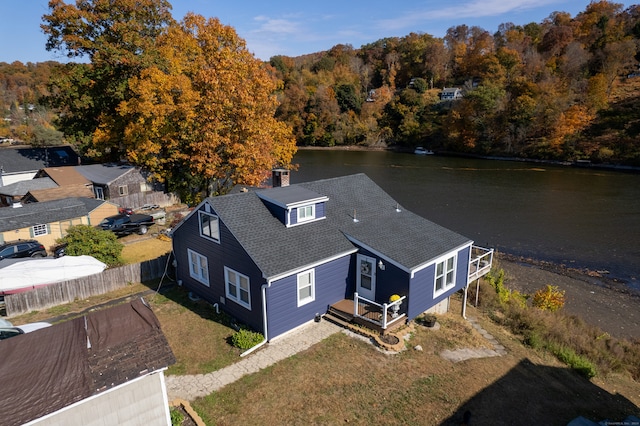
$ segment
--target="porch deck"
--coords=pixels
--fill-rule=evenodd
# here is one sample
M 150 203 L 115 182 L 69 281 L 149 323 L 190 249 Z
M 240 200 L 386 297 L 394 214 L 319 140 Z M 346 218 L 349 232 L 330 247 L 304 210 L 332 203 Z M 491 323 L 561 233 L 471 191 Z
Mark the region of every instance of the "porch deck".
M 360 317 L 355 315 L 354 308 L 354 299 L 343 299 L 330 306 L 327 313 L 347 324 L 352 323 L 366 327 L 381 334 L 385 334 L 395 330 L 405 324 L 405 321 L 397 321 L 391 324 L 384 330 L 380 325 L 376 324 L 381 321 L 380 317 L 382 313 L 377 309 L 373 309 L 373 307 L 365 307 L 363 312 L 361 308 Z M 387 314 L 387 322 L 390 322 L 396 319 L 391 314 Z M 361 317 L 366 317 L 368 320 Z

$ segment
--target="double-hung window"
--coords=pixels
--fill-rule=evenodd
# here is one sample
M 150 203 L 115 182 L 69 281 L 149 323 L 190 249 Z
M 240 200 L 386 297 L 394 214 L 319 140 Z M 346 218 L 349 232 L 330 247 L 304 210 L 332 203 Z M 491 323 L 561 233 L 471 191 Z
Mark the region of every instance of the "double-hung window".
M 314 203 L 309 205 L 303 206 L 297 208 L 297 221 L 299 222 L 308 221 L 314 219 L 315 219 L 315 207 Z
M 240 273 L 229 268 L 225 267 L 224 270 L 225 274 L 226 292 L 226 297 L 231 300 L 248 309 L 251 310 L 250 286 L 250 282 L 248 277 Z
M 209 282 L 208 263 L 206 257 L 190 249 L 186 249 L 188 250 L 190 276 L 206 286 L 209 286 Z
M 435 289 L 434 294 L 438 295 L 439 294 L 447 290 L 455 285 L 455 263 L 456 256 L 454 255 L 440 262 L 436 263 L 435 280 Z
M 299 307 L 315 300 L 315 274 L 313 269 L 297 274 L 297 306 Z
M 200 235 L 205 238 L 210 239 L 216 242 L 220 243 L 220 238 L 219 221 L 217 216 L 203 211 L 199 211 Z

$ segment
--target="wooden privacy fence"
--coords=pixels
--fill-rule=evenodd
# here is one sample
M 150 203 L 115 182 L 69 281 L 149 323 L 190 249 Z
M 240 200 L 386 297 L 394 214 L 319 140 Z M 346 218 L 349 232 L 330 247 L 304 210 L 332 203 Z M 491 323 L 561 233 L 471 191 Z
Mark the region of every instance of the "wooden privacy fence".
M 161 277 L 165 271 L 171 269 L 171 265 L 167 265 L 170 254 L 140 263 L 107 269 L 101 273 L 64 282 L 55 283 L 20 293 L 4 296 L 7 317 L 14 316 L 36 310 L 44 309 L 73 301 L 77 299 L 85 299 L 91 296 L 100 295 L 125 287 L 131 283 L 137 283 Z

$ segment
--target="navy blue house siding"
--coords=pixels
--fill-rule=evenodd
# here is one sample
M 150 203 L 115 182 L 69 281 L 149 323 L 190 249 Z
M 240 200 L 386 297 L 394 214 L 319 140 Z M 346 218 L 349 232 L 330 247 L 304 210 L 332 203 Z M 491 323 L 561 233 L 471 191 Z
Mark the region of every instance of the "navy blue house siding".
M 376 269 L 376 285 L 375 302 L 380 303 L 388 303 L 391 295 L 396 294 L 403 296 L 409 296 L 409 274 L 388 261 L 382 259 L 384 269 L 380 269 L 379 264 L 380 258 L 373 253 L 363 248 L 359 248 L 359 253 L 371 257 L 375 259 Z M 355 254 L 353 257 L 351 288 L 350 298 L 352 296 L 356 285 L 356 269 L 357 257 Z M 401 313 L 405 311 L 406 307 L 406 302 L 401 307 Z
M 279 220 L 285 225 L 287 225 L 287 217 L 286 219 L 287 210 L 266 200 L 262 200 L 262 201 L 271 214 Z
M 182 281 L 184 287 L 211 303 L 217 303 L 220 308 L 243 323 L 258 331 L 263 332 L 261 293 L 261 286 L 265 281 L 257 267 L 220 219 L 220 244 L 202 237 L 199 233 L 198 214 L 196 213 L 179 226 L 173 237 L 173 244 L 177 265 L 176 271 L 177 279 Z M 251 311 L 226 297 L 224 270 L 224 265 L 240 273 L 249 277 L 251 286 L 250 296 L 251 306 Z M 209 274 L 209 287 L 190 277 L 188 253 L 186 249 L 190 249 L 207 258 Z
M 316 314 L 324 314 L 330 305 L 340 300 L 344 299 L 351 256 L 348 255 L 315 267 L 315 300 L 302 306 L 297 307 L 297 273 L 274 282 L 266 289 L 267 301 L 268 338 L 271 339 L 285 332 L 314 319 Z
M 465 287 L 468 279 L 468 267 L 470 247 L 466 247 L 458 251 L 457 256 L 455 284 L 452 288 L 434 298 L 435 288 L 435 264 L 432 264 L 425 268 L 415 273 L 414 277 L 411 281 L 410 286 L 410 295 L 409 306 L 407 315 L 409 320 L 411 320 L 457 291 Z

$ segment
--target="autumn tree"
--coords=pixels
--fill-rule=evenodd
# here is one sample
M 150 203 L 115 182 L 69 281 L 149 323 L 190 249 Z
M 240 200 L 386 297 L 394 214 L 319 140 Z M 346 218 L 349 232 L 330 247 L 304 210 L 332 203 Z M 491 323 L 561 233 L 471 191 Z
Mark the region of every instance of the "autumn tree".
M 266 66 L 247 50 L 245 44 L 232 27 L 221 24 L 219 20 L 188 14 L 180 24 L 172 26 L 156 40 L 158 52 L 164 59 L 164 66 L 151 66 L 130 80 L 131 98 L 119 103 L 117 116 L 105 121 L 94 134 L 95 144 L 102 150 L 115 149 L 117 143 L 130 161 L 144 167 L 160 179 L 166 179 L 184 193 L 205 190 L 209 194 L 224 192 L 231 184 L 260 185 L 274 166 L 290 166 L 295 150 L 295 141 L 288 126 L 274 118 L 278 103 L 274 93 L 279 84 Z M 126 122 L 123 133 L 119 133 L 119 127 L 111 124 L 115 121 Z M 188 187 L 178 187 L 188 181 Z

